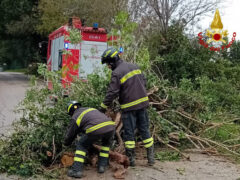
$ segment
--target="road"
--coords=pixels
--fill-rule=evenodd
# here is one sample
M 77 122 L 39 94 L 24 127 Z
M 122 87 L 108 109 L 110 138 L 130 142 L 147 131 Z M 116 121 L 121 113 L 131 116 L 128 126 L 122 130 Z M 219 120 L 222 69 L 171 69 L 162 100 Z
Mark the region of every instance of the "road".
M 6 72 L 0 72 L 0 134 L 4 133 L 4 135 L 8 133 L 12 123 L 13 122 L 19 118 L 19 115 L 15 114 L 14 110 L 17 104 L 24 98 L 25 92 L 28 87 L 28 79 L 26 75 L 20 73 Z

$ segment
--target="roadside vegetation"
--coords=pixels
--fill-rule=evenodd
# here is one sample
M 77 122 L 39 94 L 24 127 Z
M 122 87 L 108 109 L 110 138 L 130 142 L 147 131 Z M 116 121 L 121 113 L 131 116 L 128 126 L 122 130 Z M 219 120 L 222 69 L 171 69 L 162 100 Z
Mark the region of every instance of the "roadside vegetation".
M 18 72 L 23 73 L 27 72 L 27 69 L 9 69 L 4 72 Z
M 168 23 L 159 20 L 158 24 L 151 24 L 150 29 L 146 28 L 143 23 L 134 20 L 134 16 L 130 12 L 120 11 L 111 22 L 111 34 L 122 34 L 118 43 L 122 45 L 125 51 L 121 57 L 129 62 L 137 63 L 148 79 L 147 88 L 151 106 L 148 110 L 151 122 L 151 130 L 156 144 L 169 150 L 156 153 L 156 160 L 176 160 L 189 157 L 184 152 L 185 148 L 196 148 L 211 154 L 221 154 L 232 158 L 238 162 L 240 155 L 240 74 L 240 42 L 235 42 L 228 51 L 212 52 L 200 45 L 196 36 L 189 36 L 186 32 L 186 23 L 173 18 Z M 40 78 L 35 76 L 31 77 L 32 87 L 27 92 L 25 98 L 18 106 L 17 110 L 22 113 L 22 117 L 14 126 L 15 132 L 9 137 L 3 136 L 0 141 L 0 172 L 25 176 L 43 175 L 47 178 L 57 178 L 61 175 L 55 166 L 60 163 L 60 157 L 65 150 L 72 151 L 75 145 L 66 150 L 62 145 L 63 138 L 69 119 L 66 113 L 66 105 L 69 100 L 79 100 L 83 106 L 98 108 L 104 97 L 111 72 L 105 69 L 106 77 L 101 77 L 96 74 L 89 75 L 87 83 L 76 78 L 69 89 L 65 88 L 70 97 L 63 97 L 63 90 L 59 80 L 62 72 L 48 72 L 45 64 L 40 63 L 38 67 L 38 74 Z M 38 84 L 42 79 L 49 79 L 53 84 L 53 90 L 49 91 L 47 87 L 43 87 Z M 45 8 L 40 0 L 40 7 L 46 14 L 41 17 L 43 22 L 45 16 L 50 17 L 49 10 Z M 37 27 L 43 31 L 48 32 L 44 26 L 45 22 Z M 113 109 L 118 112 L 118 106 L 113 104 Z M 153 7 L 154 4 L 139 4 Z M 58 101 L 53 101 L 50 97 L 55 97 Z M 215 9 L 215 4 L 211 4 L 213 9 Z M 153 23 L 154 19 L 147 21 Z

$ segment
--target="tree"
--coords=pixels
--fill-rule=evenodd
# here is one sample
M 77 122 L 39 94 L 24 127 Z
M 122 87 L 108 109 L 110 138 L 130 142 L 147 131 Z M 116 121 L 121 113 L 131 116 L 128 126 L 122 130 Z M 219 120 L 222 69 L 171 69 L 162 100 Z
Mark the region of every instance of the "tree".
M 130 0 L 130 12 L 133 19 L 138 20 L 143 20 L 147 21 L 151 24 L 154 29 L 159 29 L 162 33 L 166 33 L 171 22 L 180 23 L 185 27 L 190 24 L 194 24 L 198 21 L 200 17 L 205 15 L 210 12 L 215 11 L 216 7 L 222 0 Z
M 38 0 L 21 0 L 17 1 L 11 0 L 2 0 L 0 4 L 0 14 L 2 18 L 0 24 L 0 39 L 1 43 L 0 50 L 0 65 L 6 63 L 8 68 L 20 68 L 27 67 L 29 63 L 39 60 L 38 58 L 38 43 L 43 39 L 35 32 L 35 27 L 38 22 L 37 11 L 37 5 Z
M 35 32 L 34 29 L 37 22 L 37 19 L 36 14 L 37 16 L 36 8 L 37 4 L 37 0 L 32 1 L 28 0 L 22 0 L 18 1 L 10 0 L 2 0 L 1 4 L 0 5 L 0 9 L 2 9 L 3 16 L 3 20 L 1 23 L 4 27 L 5 34 L 9 34 L 11 35 L 18 36 L 24 34 L 32 34 Z
M 57 0 L 53 1 L 45 0 L 40 0 L 39 4 L 40 16 L 41 24 L 38 25 L 38 32 L 45 34 L 47 34 L 69 21 L 67 20 L 73 16 L 76 16 L 85 21 L 85 25 L 92 26 L 93 22 L 98 22 L 100 26 L 106 28 L 110 28 L 112 24 L 112 18 L 120 11 L 126 8 L 127 0 L 103 0 L 105 1 L 97 0 Z
M 240 41 L 235 41 L 232 45 L 229 52 L 229 57 L 232 62 L 236 63 L 240 63 Z

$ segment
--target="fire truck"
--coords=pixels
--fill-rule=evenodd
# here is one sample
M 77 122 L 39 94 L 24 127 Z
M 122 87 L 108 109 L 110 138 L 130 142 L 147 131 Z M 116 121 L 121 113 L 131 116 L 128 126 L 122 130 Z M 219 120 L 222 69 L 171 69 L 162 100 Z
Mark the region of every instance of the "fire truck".
M 65 25 L 52 32 L 49 36 L 48 44 L 47 57 L 47 66 L 49 71 L 57 71 L 62 70 L 62 77 L 61 82 L 64 88 L 65 87 L 69 86 L 73 79 L 73 76 L 76 76 L 81 79 L 86 79 L 89 74 L 96 72 L 100 74 L 103 73 L 103 66 L 101 63 L 101 56 L 104 51 L 108 48 L 108 44 L 107 31 L 103 28 L 99 28 L 97 23 L 94 23 L 93 27 L 87 27 L 82 24 L 80 19 L 74 17 Z M 78 29 L 81 34 L 82 39 L 79 44 L 71 44 L 65 37 L 69 35 L 69 28 L 74 28 Z M 52 85 L 51 82 L 48 82 L 49 89 L 52 89 Z M 70 54 L 64 54 L 67 50 Z M 114 39 L 110 38 L 109 40 L 111 41 Z

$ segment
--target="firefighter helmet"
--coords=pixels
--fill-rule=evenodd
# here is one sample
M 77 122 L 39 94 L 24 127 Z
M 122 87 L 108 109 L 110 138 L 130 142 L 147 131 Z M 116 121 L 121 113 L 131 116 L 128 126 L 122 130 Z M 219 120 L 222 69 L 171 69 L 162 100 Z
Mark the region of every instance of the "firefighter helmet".
M 67 113 L 71 116 L 72 116 L 76 109 L 80 108 L 81 106 L 81 104 L 79 102 L 75 101 L 70 101 L 67 106 Z
M 106 63 L 112 65 L 113 63 L 115 64 L 118 59 L 119 61 L 119 53 L 116 49 L 112 48 L 108 48 L 108 49 L 104 51 L 101 57 L 101 61 L 103 65 L 104 64 Z

